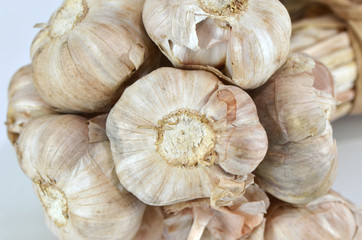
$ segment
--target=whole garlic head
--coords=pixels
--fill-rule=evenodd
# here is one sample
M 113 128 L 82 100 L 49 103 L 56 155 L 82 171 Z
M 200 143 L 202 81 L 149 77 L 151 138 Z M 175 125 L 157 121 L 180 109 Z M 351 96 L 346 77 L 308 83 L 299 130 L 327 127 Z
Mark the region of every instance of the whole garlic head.
M 188 71 L 170 68 L 160 68 L 142 78 L 126 89 L 121 98 L 112 109 L 107 119 L 107 134 L 109 138 L 118 176 L 122 185 L 141 200 L 150 205 L 167 205 L 198 198 L 206 198 L 211 197 L 212 203 L 222 199 L 227 195 L 238 195 L 244 191 L 247 175 L 251 173 L 263 159 L 267 149 L 267 136 L 257 117 L 255 106 L 250 97 L 239 87 L 223 85 L 215 75 L 201 70 Z
M 174 0 L 146 0 L 143 12 L 143 18 L 146 30 L 150 37 L 174 65 L 178 67 L 195 68 L 204 65 L 218 68 L 224 72 L 226 79 L 239 86 L 246 89 L 255 88 L 263 84 L 286 60 L 289 50 L 289 44 L 291 33 L 291 22 L 287 10 L 278 0 L 188 0 L 184 1 Z
M 8 132 L 8 136 L 13 145 L 14 144 L 25 125 L 32 119 L 45 115 L 49 114 L 54 113 L 54 109 L 42 99 L 36 90 L 33 83 L 31 65 L 26 65 L 18 70 L 13 76 L 10 82 L 8 90 L 8 104 L 7 121 L 6 123 Z
M 115 0 L 104 1 L 94 0 L 65 0 L 60 9 L 54 13 L 48 23 L 38 34 L 32 43 L 31 52 L 34 82 L 41 95 L 48 103 L 64 112 L 95 112 L 108 111 L 113 103 L 119 98 L 122 90 L 123 83 L 133 74 L 151 66 L 142 66 L 153 55 L 153 65 L 158 55 L 151 40 L 149 40 L 143 28 L 141 14 L 144 1 L 140 0 L 135 1 Z
M 29 122 L 22 132 L 18 141 L 17 152 L 20 166 L 26 175 L 32 180 L 34 188 L 45 210 L 46 222 L 53 233 L 60 239 L 70 240 L 91 239 L 132 239 L 136 234 L 141 223 L 145 205 L 127 191 L 120 185 L 114 170 L 114 165 L 108 141 L 93 143 L 88 143 L 88 128 L 87 119 L 73 115 L 47 115 Z

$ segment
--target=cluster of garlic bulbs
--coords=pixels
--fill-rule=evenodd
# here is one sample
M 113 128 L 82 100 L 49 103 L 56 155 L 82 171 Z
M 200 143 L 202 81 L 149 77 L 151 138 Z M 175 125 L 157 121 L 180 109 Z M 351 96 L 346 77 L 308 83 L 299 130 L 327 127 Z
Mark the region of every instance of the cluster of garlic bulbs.
M 330 190 L 336 175 L 337 163 L 336 145 L 330 123 L 346 87 L 342 87 L 331 64 L 340 65 L 327 57 L 317 60 L 295 49 L 304 49 L 304 44 L 292 41 L 303 37 L 297 34 L 291 37 L 292 24 L 287 9 L 277 0 L 65 0 L 63 4 L 52 16 L 35 38 L 31 47 L 31 64 L 20 69 L 10 82 L 7 124 L 9 137 L 16 150 L 20 167 L 31 180 L 44 209 L 47 225 L 59 239 L 201 240 L 257 240 L 306 239 L 347 239 L 358 240 L 362 238 L 362 210 Z M 352 50 L 348 47 L 349 59 L 353 59 Z M 290 227 L 290 222 L 299 227 Z

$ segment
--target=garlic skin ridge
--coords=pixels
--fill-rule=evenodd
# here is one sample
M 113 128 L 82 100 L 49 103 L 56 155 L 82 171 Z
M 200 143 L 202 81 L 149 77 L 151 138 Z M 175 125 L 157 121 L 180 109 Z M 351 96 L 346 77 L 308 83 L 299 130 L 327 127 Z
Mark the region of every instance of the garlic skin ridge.
M 177 68 L 203 69 L 222 74 L 214 68 L 222 69 L 225 79 L 245 89 L 253 89 L 263 84 L 285 61 L 289 52 L 289 45 L 291 33 L 291 22 L 287 10 L 278 0 L 242 0 L 214 1 L 192 0 L 183 1 L 171 0 L 145 0 L 143 19 L 147 33 L 160 49 Z
M 140 0 L 135 1 L 119 0 L 102 1 L 96 0 L 65 0 L 59 10 L 53 14 L 49 21 L 37 35 L 33 41 L 31 48 L 31 55 L 33 70 L 34 83 L 42 98 L 51 105 L 66 113 L 83 112 L 107 112 L 120 96 L 129 78 L 136 73 L 152 70 L 158 62 L 159 54 L 143 28 L 141 12 L 144 1 Z
M 122 96 L 108 115 L 106 131 L 111 143 L 111 147 L 117 173 L 121 183 L 126 189 L 148 205 L 162 206 L 199 198 L 209 198 L 215 204 L 229 194 L 235 197 L 244 192 L 249 175 L 257 166 L 265 155 L 267 148 L 267 137 L 258 119 L 255 106 L 250 97 L 239 87 L 223 85 L 215 75 L 204 71 L 191 71 L 168 68 L 160 68 L 140 79 L 126 89 Z
M 67 240 L 78 239 L 133 239 L 141 223 L 145 205 L 123 188 L 120 184 L 114 170 L 114 165 L 108 141 L 99 141 L 95 143 L 88 143 L 89 133 L 87 119 L 73 115 L 47 115 L 33 120 L 26 125 L 17 142 L 17 153 L 20 166 L 25 174 L 32 180 L 34 188 L 44 208 L 47 225 L 57 238 Z

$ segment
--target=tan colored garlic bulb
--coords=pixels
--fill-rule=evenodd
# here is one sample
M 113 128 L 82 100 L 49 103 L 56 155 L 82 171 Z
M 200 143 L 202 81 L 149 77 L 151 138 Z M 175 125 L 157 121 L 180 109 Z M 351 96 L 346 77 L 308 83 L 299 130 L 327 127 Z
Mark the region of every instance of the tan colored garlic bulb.
M 324 132 L 328 124 L 328 120 L 332 114 L 335 108 L 334 89 L 333 77 L 325 66 L 307 55 L 299 53 L 296 53 L 289 56 L 287 61 L 271 78 L 265 85 L 253 92 L 253 99 L 257 107 L 260 120 L 268 134 L 269 142 L 277 144 L 284 144 L 288 142 L 297 142 L 311 136 L 317 136 Z
M 8 89 L 8 104 L 7 121 L 6 123 L 8 132 L 8 136 L 13 145 L 14 144 L 22 130 L 25 125 L 32 119 L 45 115 L 49 114 L 54 113 L 54 109 L 41 98 L 35 88 L 33 82 L 32 76 L 31 65 L 26 65 L 18 70 L 13 76 L 10 82 Z
M 146 0 L 143 12 L 143 19 L 147 33 L 160 49 L 176 67 L 199 69 L 204 68 L 211 70 L 217 68 L 223 71 L 229 81 L 243 88 L 250 89 L 262 85 L 285 61 L 289 52 L 289 44 L 291 32 L 291 23 L 288 13 L 283 5 L 277 0 L 193 0 L 182 1 L 174 0 Z
M 32 43 L 31 54 L 33 69 L 34 82 L 41 95 L 48 103 L 64 112 L 98 112 L 110 110 L 111 106 L 119 97 L 126 81 L 132 74 L 152 68 L 157 62 L 158 55 L 151 40 L 149 40 L 143 28 L 141 14 L 144 1 L 112 0 L 107 1 L 95 0 L 65 0 L 60 9 L 53 14 L 49 21 L 38 34 Z
M 268 211 L 264 236 L 264 240 L 314 240 L 361 240 L 362 212 L 347 200 L 332 191 L 326 195 L 306 205 L 299 206 L 295 206 L 276 200 L 272 201 L 271 205 Z
M 235 199 L 230 205 L 217 208 L 210 207 L 208 200 L 200 199 L 189 202 L 177 204 L 172 206 L 166 206 L 165 210 L 169 213 L 164 220 L 165 225 L 164 238 L 166 240 L 186 239 L 191 240 L 209 239 L 228 240 L 245 239 L 264 222 L 264 215 L 269 205 L 269 200 L 264 191 L 255 184 L 251 184 L 247 188 L 244 194 Z
M 121 240 L 132 239 L 136 234 L 141 222 L 145 205 L 128 192 L 120 185 L 114 170 L 114 165 L 108 140 L 95 143 L 88 143 L 89 133 L 87 119 L 73 115 L 47 115 L 29 122 L 22 132 L 18 141 L 17 151 L 19 164 L 26 175 L 32 180 L 34 188 L 44 208 L 47 225 L 58 238 L 67 240 L 76 239 L 117 239 Z
M 201 70 L 188 71 L 170 68 L 160 68 L 142 78 L 126 89 L 121 98 L 112 109 L 107 119 L 107 134 L 109 138 L 118 176 L 122 185 L 141 200 L 150 205 L 167 205 L 199 198 L 211 198 L 212 203 L 222 199 L 225 194 L 241 194 L 245 188 L 245 181 L 250 173 L 254 170 L 264 157 L 267 149 L 267 136 L 258 119 L 255 106 L 251 98 L 239 87 L 223 85 L 215 75 Z
M 256 182 L 265 190 L 276 197 L 290 203 L 307 203 L 325 194 L 331 187 L 335 179 L 337 167 L 337 159 L 336 144 L 333 138 L 331 125 L 328 120 L 335 106 L 333 79 L 325 66 L 304 54 L 293 54 L 288 59 L 285 65 L 263 86 L 254 92 L 254 99 L 260 119 L 268 135 L 269 147 L 265 158 L 255 171 L 257 177 Z

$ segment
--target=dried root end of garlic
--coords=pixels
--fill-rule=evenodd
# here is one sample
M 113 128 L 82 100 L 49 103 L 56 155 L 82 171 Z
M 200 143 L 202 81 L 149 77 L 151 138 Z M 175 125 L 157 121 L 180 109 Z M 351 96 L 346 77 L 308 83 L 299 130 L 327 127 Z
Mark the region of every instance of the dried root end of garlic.
M 68 210 L 68 202 L 63 192 L 57 188 L 54 184 L 54 179 L 49 182 L 43 180 L 42 178 L 38 180 L 33 180 L 37 193 L 42 204 L 50 220 L 54 222 L 57 227 L 62 227 L 66 225 L 69 219 Z
M 108 115 L 106 131 L 110 140 L 118 177 L 127 190 L 149 205 L 167 205 L 199 198 L 211 198 L 216 201 L 225 197 L 230 194 L 237 196 L 243 192 L 248 174 L 252 172 L 264 157 L 267 146 L 267 138 L 264 130 L 258 120 L 255 107 L 250 97 L 242 90 L 234 86 L 224 86 L 215 75 L 204 71 L 189 71 L 170 68 L 161 68 L 145 76 L 126 89 L 123 95 Z

